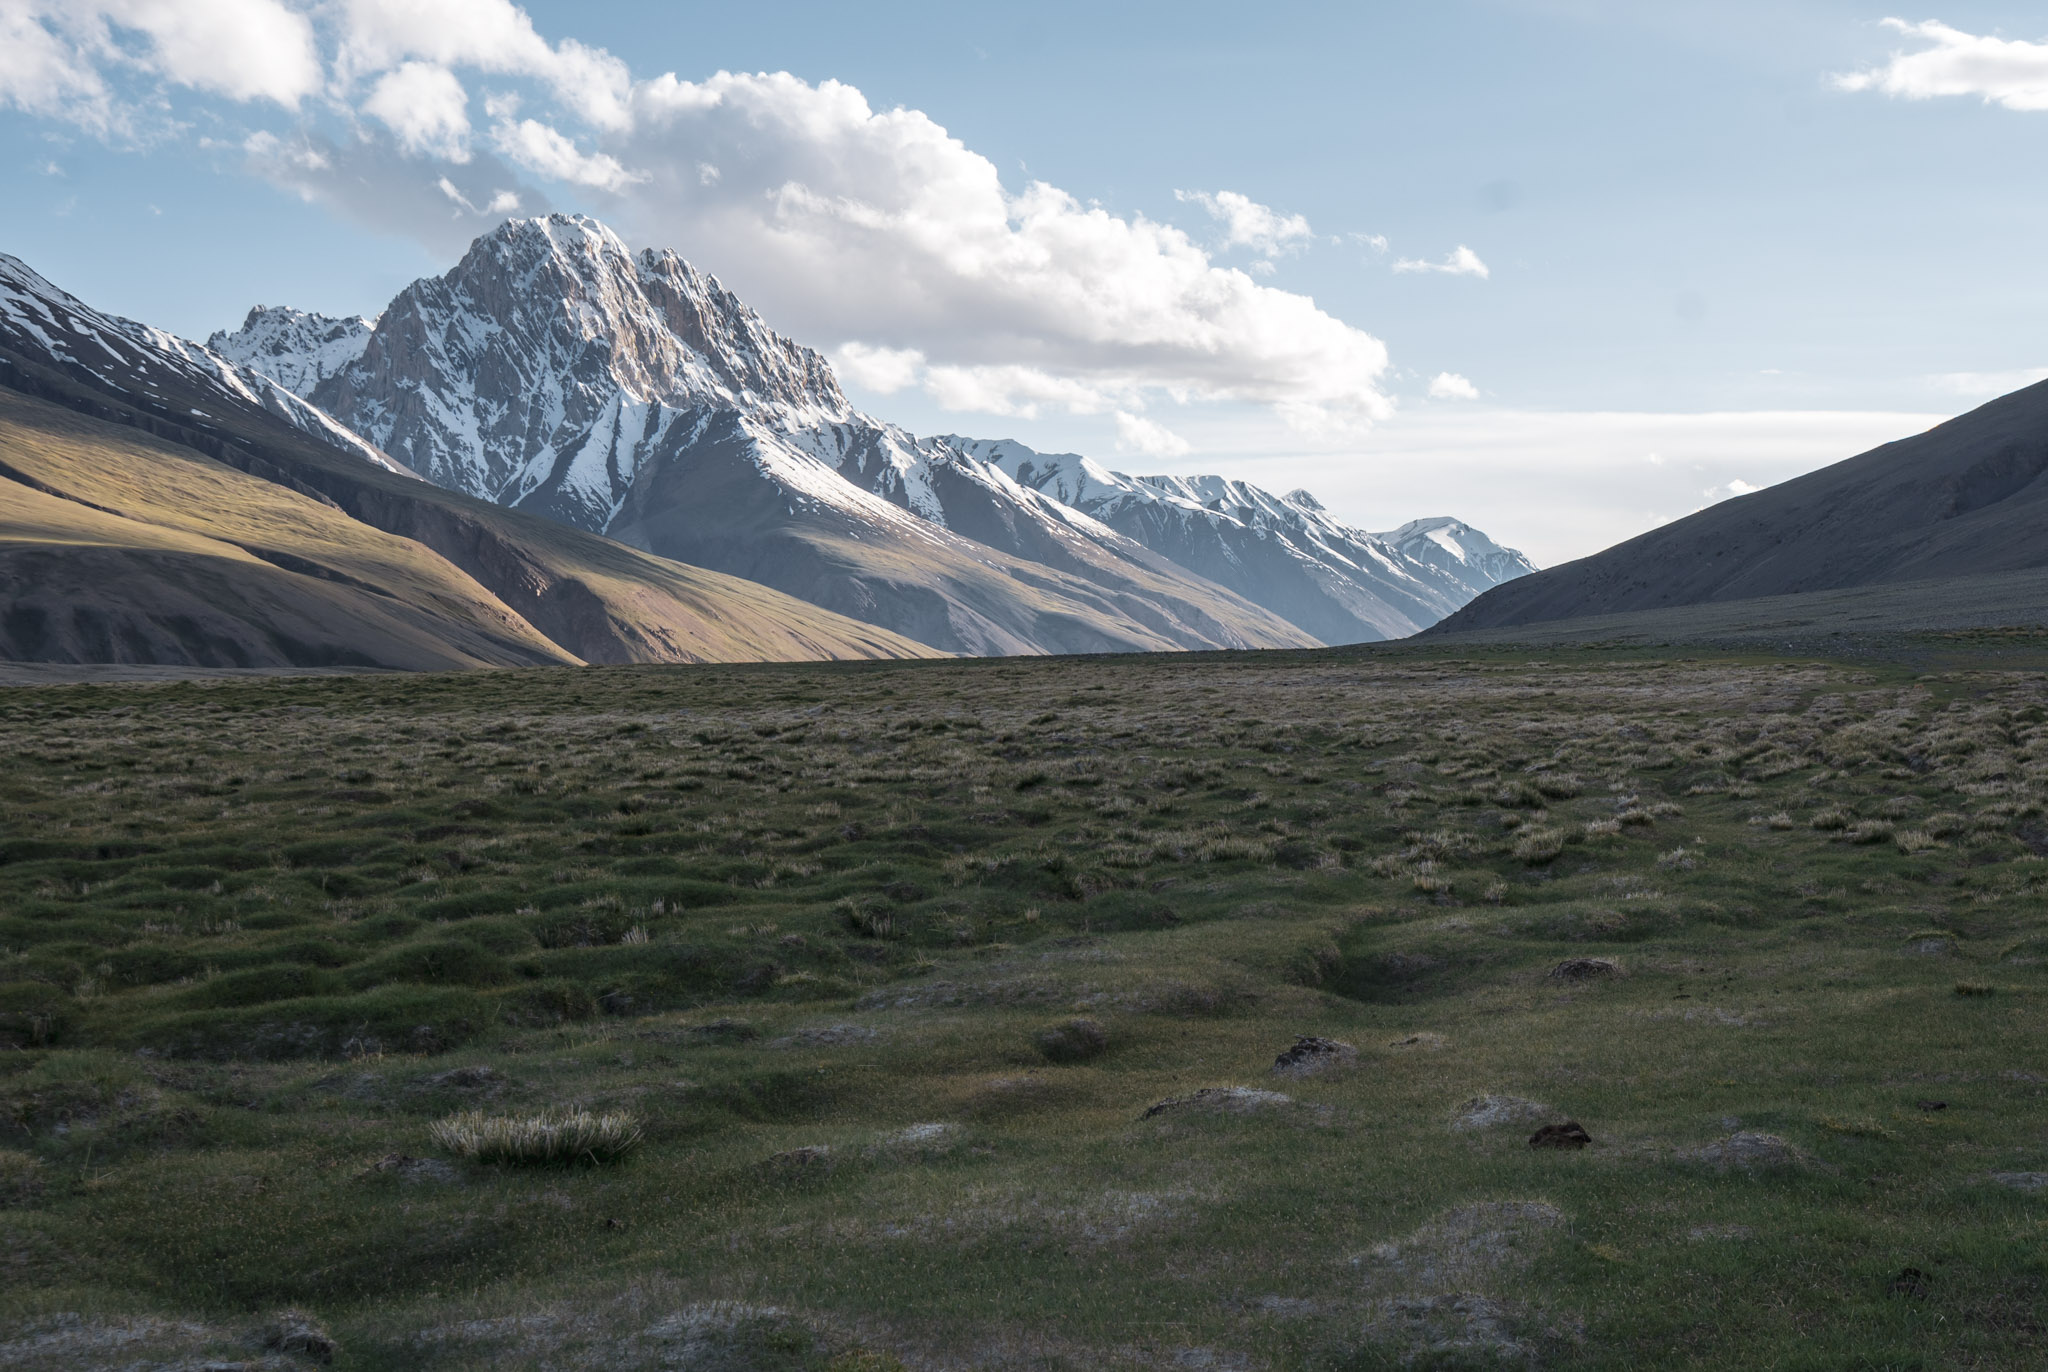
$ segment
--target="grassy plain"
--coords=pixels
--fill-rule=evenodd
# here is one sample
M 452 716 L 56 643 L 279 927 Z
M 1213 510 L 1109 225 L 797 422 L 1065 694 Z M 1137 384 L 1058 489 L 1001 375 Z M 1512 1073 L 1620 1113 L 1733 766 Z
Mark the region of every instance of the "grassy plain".
M 2048 1360 L 2048 861 L 2048 683 L 2030 639 L 1920 643 L 1913 665 L 1420 646 L 1319 653 L 758 667 L 622 668 L 13 688 L 0 708 L 0 1365 L 398 1368 L 1291 1368 L 1456 1367 L 2029 1368 Z M 464 1128 L 579 1112 L 633 1122 L 639 1145 L 606 1165 L 478 1163 L 445 1144 Z M 1353 1045 L 1307 1076 L 1276 1075 L 1274 1058 L 1303 1034 Z M 1531 1149 L 1534 1128 L 1572 1118 L 1593 1137 L 1584 1150 Z

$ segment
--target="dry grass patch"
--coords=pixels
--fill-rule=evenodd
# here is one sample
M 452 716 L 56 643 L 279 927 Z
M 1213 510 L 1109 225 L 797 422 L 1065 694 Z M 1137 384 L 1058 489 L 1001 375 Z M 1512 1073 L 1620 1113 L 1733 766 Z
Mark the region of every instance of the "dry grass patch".
M 644 1132 L 636 1116 L 622 1112 L 593 1113 L 576 1109 L 524 1115 L 493 1115 L 480 1111 L 460 1112 L 431 1126 L 434 1143 L 463 1158 L 484 1163 L 533 1164 L 610 1163 L 625 1157 L 641 1144 Z

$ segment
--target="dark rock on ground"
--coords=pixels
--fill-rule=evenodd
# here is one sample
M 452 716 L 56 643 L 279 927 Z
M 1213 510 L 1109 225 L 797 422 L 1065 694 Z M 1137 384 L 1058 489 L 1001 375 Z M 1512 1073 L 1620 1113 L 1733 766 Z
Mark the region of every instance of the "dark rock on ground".
M 1575 1121 L 1543 1125 L 1530 1137 L 1529 1146 L 1535 1149 L 1549 1149 L 1568 1150 L 1585 1148 L 1593 1141 L 1585 1129 Z
M 1307 1076 L 1356 1061 L 1357 1051 L 1353 1044 L 1318 1036 L 1298 1036 L 1294 1043 L 1277 1057 L 1273 1069 L 1278 1075 Z
M 338 1344 L 310 1316 L 301 1311 L 287 1310 L 278 1314 L 262 1332 L 261 1343 L 266 1350 L 298 1355 L 324 1365 L 333 1362 Z

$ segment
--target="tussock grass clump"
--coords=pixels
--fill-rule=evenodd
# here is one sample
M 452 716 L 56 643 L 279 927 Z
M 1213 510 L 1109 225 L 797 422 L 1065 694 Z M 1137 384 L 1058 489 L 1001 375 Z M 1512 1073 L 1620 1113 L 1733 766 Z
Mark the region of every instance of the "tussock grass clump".
M 1564 833 L 1551 829 L 1533 829 L 1522 833 L 1513 846 L 1513 856 L 1526 864 L 1537 865 L 1553 861 L 1562 853 L 1565 841 Z
M 609 1163 L 623 1158 L 641 1143 L 644 1131 L 636 1117 L 626 1112 L 593 1113 L 579 1109 L 520 1116 L 493 1115 L 480 1111 L 462 1112 L 435 1123 L 430 1131 L 436 1144 L 461 1157 L 483 1163 L 537 1164 Z
M 872 897 L 842 897 L 835 908 L 844 927 L 860 937 L 882 940 L 890 939 L 898 933 L 892 910 Z

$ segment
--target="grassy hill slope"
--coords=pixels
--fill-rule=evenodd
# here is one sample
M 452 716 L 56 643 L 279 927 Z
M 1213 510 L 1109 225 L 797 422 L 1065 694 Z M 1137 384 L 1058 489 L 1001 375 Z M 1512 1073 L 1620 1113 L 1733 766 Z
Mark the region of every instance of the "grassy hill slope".
M 2048 566 L 2048 382 L 2009 394 L 1927 431 L 1755 493 L 1730 499 L 1586 558 L 1535 573 L 1493 589 L 1427 632 L 1445 633 L 1818 591 L 2007 573 Z
M 0 460 L 25 477 L 0 484 L 11 535 L 6 652 L 56 661 L 171 661 L 213 666 L 360 664 L 421 667 L 487 663 L 767 660 L 932 656 L 933 649 L 740 579 L 675 563 L 536 517 L 512 512 L 376 468 L 307 437 L 265 412 L 162 386 L 112 393 L 105 381 L 0 349 Z M 59 532 L 90 505 L 125 516 L 122 524 L 98 523 L 88 540 Z M 201 561 L 190 543 L 173 550 L 145 527 L 186 532 L 213 544 Z M 79 509 L 60 513 L 29 499 L 37 484 L 68 497 Z
M 329 505 L 179 448 L 10 392 L 0 393 L 0 654 L 12 660 L 260 666 L 351 665 L 420 669 L 575 661 L 446 560 L 415 543 L 370 529 Z

